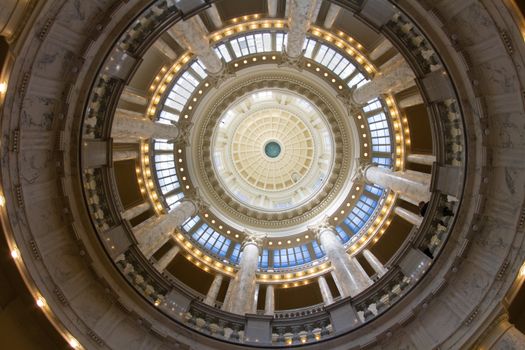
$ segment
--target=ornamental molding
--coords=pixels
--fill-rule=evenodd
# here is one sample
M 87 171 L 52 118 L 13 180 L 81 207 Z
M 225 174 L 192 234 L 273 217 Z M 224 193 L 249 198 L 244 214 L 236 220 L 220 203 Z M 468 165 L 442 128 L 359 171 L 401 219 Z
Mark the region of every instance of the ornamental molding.
M 196 116 L 195 125 L 190 138 L 194 145 L 194 152 L 192 156 L 195 160 L 194 169 L 195 175 L 199 177 L 202 182 L 201 190 L 205 196 L 209 197 L 210 203 L 228 217 L 232 218 L 238 223 L 257 227 L 275 229 L 300 224 L 312 219 L 329 206 L 343 188 L 348 176 L 354 173 L 353 155 L 358 153 L 350 135 L 350 122 L 343 120 L 346 116 L 340 112 L 319 87 L 298 77 L 296 73 L 285 71 L 277 73 L 265 71 L 255 73 L 246 78 L 240 79 L 234 84 L 215 96 L 207 103 L 208 107 Z M 242 204 L 227 194 L 222 187 L 213 169 L 210 149 L 212 136 L 216 125 L 223 112 L 239 98 L 245 96 L 254 91 L 270 88 L 288 90 L 305 98 L 316 106 L 325 116 L 330 126 L 335 144 L 335 157 L 332 171 L 323 188 L 309 202 L 302 206 L 291 210 L 277 213 L 261 213 Z

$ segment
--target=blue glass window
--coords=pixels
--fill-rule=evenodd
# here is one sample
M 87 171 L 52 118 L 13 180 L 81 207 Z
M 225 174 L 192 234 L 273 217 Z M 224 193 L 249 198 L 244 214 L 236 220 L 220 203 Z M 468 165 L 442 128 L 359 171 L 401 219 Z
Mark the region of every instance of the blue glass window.
M 240 243 L 236 243 L 233 249 L 232 253 L 230 257 L 230 261 L 234 264 L 236 264 L 239 262 L 240 258 L 240 253 L 241 245 Z
M 383 194 L 383 188 L 377 185 L 371 185 L 367 184 L 366 186 L 365 184 L 365 191 L 367 191 L 379 197 Z
M 274 268 L 290 267 L 299 265 L 312 261 L 311 257 L 306 245 L 301 246 L 274 250 Z
M 381 186 L 375 185 L 365 185 L 365 191 L 367 191 L 371 193 L 377 195 L 375 196 L 381 197 L 383 194 L 383 189 Z
M 338 236 L 342 243 L 346 243 L 350 238 L 346 232 L 341 228 L 338 226 L 336 227 L 336 231 L 338 235 Z
M 199 243 L 202 247 L 211 252 L 222 257 L 226 255 L 228 249 L 231 243 L 231 240 L 217 232 L 211 227 L 210 228 L 207 224 L 203 224 L 192 234 L 192 238 Z M 194 219 L 199 217 L 194 217 L 183 226 L 185 230 L 187 225 Z
M 197 215 L 195 216 L 190 218 L 185 221 L 182 226 L 185 232 L 189 232 L 195 225 L 197 223 L 200 221 L 200 217 Z
M 392 164 L 392 160 L 391 158 L 381 157 L 372 157 L 372 162 L 378 164 L 378 166 L 380 166 L 390 168 Z
M 344 221 L 344 224 L 355 234 L 362 228 L 374 210 L 378 202 L 362 194 L 356 205 L 352 210 L 348 216 Z
M 259 268 L 264 268 L 264 269 L 268 268 L 268 260 L 269 254 L 268 249 L 264 249 L 262 253 L 263 254 L 259 256 Z
M 313 242 L 312 240 L 312 245 L 316 258 L 320 258 L 324 256 L 324 253 L 316 240 L 314 240 Z
M 372 151 L 377 152 L 391 153 L 391 145 L 390 132 L 386 116 L 384 112 L 377 113 L 379 114 L 368 117 L 368 121 L 371 134 L 372 144 Z
M 358 87 L 367 82 L 363 74 L 359 73 L 358 73 L 346 84 L 351 88 L 355 86 L 357 86 Z

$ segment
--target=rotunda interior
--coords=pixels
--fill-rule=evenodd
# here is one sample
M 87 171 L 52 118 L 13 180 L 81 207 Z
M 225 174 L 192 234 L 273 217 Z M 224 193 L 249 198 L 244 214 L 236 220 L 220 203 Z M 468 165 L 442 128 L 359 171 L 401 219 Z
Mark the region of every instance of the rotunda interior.
M 0 213 L 2 223 L 0 285 L 0 348 L 18 349 L 228 349 L 269 348 L 348 349 L 525 349 L 525 72 L 525 20 L 522 5 L 512 0 L 401 0 L 45 0 L 7 0 L 0 4 L 0 107 L 2 138 Z

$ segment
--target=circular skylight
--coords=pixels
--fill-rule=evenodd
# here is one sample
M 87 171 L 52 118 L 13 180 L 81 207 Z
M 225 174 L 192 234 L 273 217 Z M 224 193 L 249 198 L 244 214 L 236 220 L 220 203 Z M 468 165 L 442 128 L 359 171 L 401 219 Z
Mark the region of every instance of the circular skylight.
M 318 192 L 332 168 L 334 156 L 334 141 L 327 122 L 321 112 L 310 102 L 300 95 L 285 90 L 270 89 L 253 92 L 239 99 L 222 114 L 212 141 L 213 166 L 223 187 L 237 200 L 244 205 L 266 211 L 288 210 L 302 204 Z
M 271 158 L 275 158 L 279 156 L 281 153 L 281 147 L 279 143 L 274 141 L 269 141 L 265 146 L 264 151 L 267 157 Z

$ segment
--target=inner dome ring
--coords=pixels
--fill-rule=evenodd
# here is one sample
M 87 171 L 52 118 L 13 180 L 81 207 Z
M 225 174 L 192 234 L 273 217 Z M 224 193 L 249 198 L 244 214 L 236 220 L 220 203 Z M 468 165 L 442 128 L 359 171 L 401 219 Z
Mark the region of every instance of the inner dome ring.
M 263 70 L 259 67 L 255 72 L 249 69 L 240 72 L 235 84 L 225 84 L 219 93 L 206 96 L 206 108 L 198 108 L 195 114 L 197 117 L 191 130 L 190 142 L 195 144 L 187 158 L 190 175 L 194 180 L 200 194 L 209 205 L 213 213 L 233 227 L 253 229 L 263 229 L 274 234 L 285 232 L 291 234 L 307 229 L 308 222 L 319 220 L 318 216 L 337 207 L 344 200 L 349 187 L 358 165 L 355 157 L 360 151 L 360 144 L 355 120 L 346 116 L 346 111 L 337 98 L 327 93 L 331 88 L 308 74 L 304 74 L 300 77 L 284 68 L 282 73 L 276 74 L 267 68 Z M 240 98 L 252 92 L 264 89 L 275 89 L 288 91 L 306 97 L 326 118 L 335 142 L 335 160 L 319 195 L 313 197 L 304 204 L 294 209 L 271 212 L 262 212 L 239 202 L 223 188 L 217 174 L 213 169 L 212 136 L 220 119 L 226 110 Z
M 212 141 L 213 167 L 222 186 L 237 200 L 248 206 L 267 211 L 277 211 L 291 209 L 301 204 L 317 192 L 322 187 L 327 176 L 333 167 L 334 155 L 334 143 L 328 122 L 317 108 L 300 95 L 288 91 L 272 89 L 252 92 L 239 99 L 223 114 L 213 135 Z M 273 145 L 279 148 L 273 158 L 265 154 L 266 145 Z

